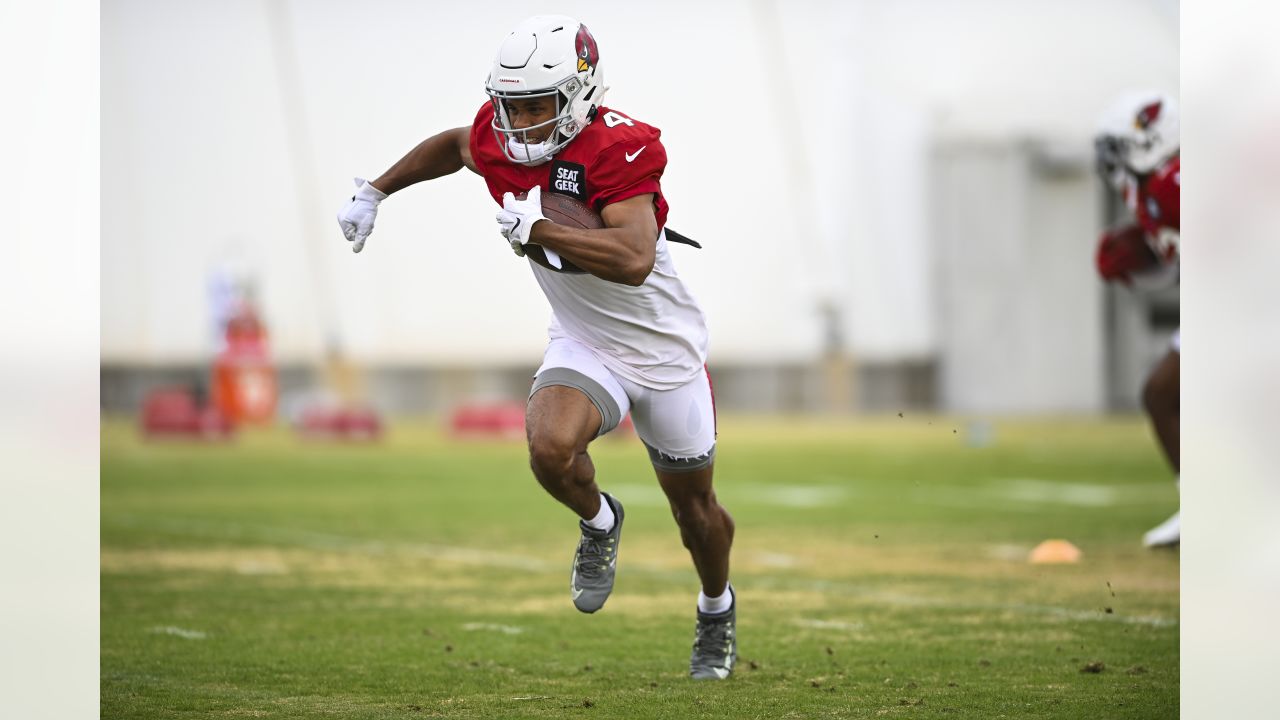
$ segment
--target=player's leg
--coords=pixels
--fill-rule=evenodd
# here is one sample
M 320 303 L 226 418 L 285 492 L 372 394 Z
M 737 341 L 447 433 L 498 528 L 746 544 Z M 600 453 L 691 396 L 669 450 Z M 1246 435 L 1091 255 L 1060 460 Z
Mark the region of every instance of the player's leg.
M 1151 373 L 1144 387 L 1142 396 L 1144 408 L 1151 419 L 1154 431 L 1164 454 L 1176 472 L 1180 472 L 1180 333 L 1175 333 L 1172 348 Z M 1151 547 L 1172 546 L 1180 543 L 1180 513 L 1176 513 L 1167 520 L 1146 533 L 1143 539 L 1144 545 Z
M 1179 417 L 1180 413 L 1180 353 L 1176 350 L 1170 350 L 1152 372 L 1144 387 L 1142 397 L 1144 407 L 1152 422 L 1154 430 L 1164 453 L 1176 473 L 1180 471 Z
M 571 573 L 571 593 L 575 606 L 583 612 L 593 612 L 601 608 L 612 590 L 624 511 L 619 501 L 601 492 L 595 481 L 595 469 L 587 449 L 591 440 L 615 428 L 630 406 L 624 391 L 587 348 L 571 340 L 557 339 L 549 345 L 543 364 L 536 375 L 525 416 L 531 469 L 543 489 L 580 516 L 580 536 Z
M 596 484 L 594 466 L 587 451 L 588 445 L 596 436 L 603 419 L 587 395 L 573 387 L 547 384 L 538 388 L 530 398 L 526 413 L 526 428 L 531 468 L 540 485 L 557 500 L 568 507 L 586 521 L 600 511 L 599 489 Z
M 690 664 L 691 675 L 698 679 L 724 679 L 731 673 L 736 659 L 736 603 L 729 577 L 730 554 L 735 528 L 732 518 L 718 501 L 713 488 L 715 445 L 715 413 L 709 378 L 704 374 L 679 389 L 665 391 L 651 390 L 624 383 L 632 397 L 632 415 L 638 433 L 647 446 L 659 481 L 667 497 L 684 545 L 688 549 L 701 583 L 697 606 L 697 624 Z
M 730 554 L 735 528 L 732 518 L 726 509 L 719 504 L 713 488 L 712 479 L 714 466 L 712 462 L 703 467 L 685 472 L 655 468 L 660 483 L 668 499 L 673 516 L 679 528 L 683 544 L 688 549 L 701 583 L 702 595 L 709 599 L 723 596 L 728 587 Z
M 662 487 L 667 496 L 684 545 L 688 549 L 699 577 L 701 588 L 697 602 L 695 637 L 690 659 L 690 675 L 695 679 L 725 679 L 731 674 L 737 658 L 735 593 L 729 582 L 730 551 L 736 527 L 728 511 L 718 503 L 712 484 L 713 463 L 685 472 L 655 468 Z

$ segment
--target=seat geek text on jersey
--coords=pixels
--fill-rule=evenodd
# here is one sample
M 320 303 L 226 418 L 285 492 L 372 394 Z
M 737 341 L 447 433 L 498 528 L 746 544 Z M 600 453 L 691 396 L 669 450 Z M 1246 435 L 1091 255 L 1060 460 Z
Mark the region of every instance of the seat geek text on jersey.
M 573 197 L 583 202 L 587 202 L 585 167 L 580 164 L 558 160 L 552 163 L 549 185 L 553 192 Z

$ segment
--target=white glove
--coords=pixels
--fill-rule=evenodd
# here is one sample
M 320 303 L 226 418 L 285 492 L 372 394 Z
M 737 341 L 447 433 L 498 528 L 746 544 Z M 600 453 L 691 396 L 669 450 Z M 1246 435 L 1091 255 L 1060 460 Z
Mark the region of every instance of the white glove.
M 359 254 L 373 229 L 379 203 L 388 196 L 365 180 L 357 177 L 353 179 L 358 190 L 338 214 L 337 218 L 343 233 L 347 240 L 353 243 L 352 251 Z
M 527 194 L 526 199 L 518 201 L 510 191 L 503 195 L 503 209 L 497 213 L 496 218 L 500 226 L 500 233 L 507 239 L 516 255 L 525 256 L 523 247 L 528 241 L 533 226 L 536 222 L 546 220 L 541 211 L 540 186 L 534 186 Z

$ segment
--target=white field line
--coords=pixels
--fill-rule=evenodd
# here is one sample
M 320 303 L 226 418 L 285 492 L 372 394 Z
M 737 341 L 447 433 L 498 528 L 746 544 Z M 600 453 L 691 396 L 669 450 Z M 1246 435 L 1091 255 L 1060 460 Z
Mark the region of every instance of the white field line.
M 549 563 L 539 558 L 448 545 L 413 543 L 387 543 L 363 540 L 330 534 L 259 525 L 210 523 L 193 519 L 142 520 L 134 517 L 115 516 L 111 521 L 205 537 L 232 537 L 266 540 L 315 549 L 354 552 L 376 555 L 405 554 L 428 559 L 541 573 L 566 571 L 562 563 Z M 922 597 L 871 590 L 854 584 L 752 575 L 749 586 L 763 589 L 806 590 L 821 593 L 836 593 L 891 605 L 932 607 L 961 610 L 1005 611 L 1052 616 L 1084 621 L 1111 622 L 1162 627 L 1178 626 L 1178 620 L 1152 616 L 1131 616 L 1047 605 L 953 602 L 945 598 Z M 625 571 L 675 583 L 687 583 L 695 577 L 691 573 L 652 569 L 632 564 Z
M 150 629 L 151 633 L 171 635 L 191 640 L 198 640 L 207 638 L 207 634 L 200 631 L 190 630 L 174 626 L 158 626 Z
M 993 479 L 982 485 L 966 488 L 951 485 L 914 488 L 911 499 L 918 503 L 949 507 L 972 508 L 999 508 L 1008 510 L 1037 511 L 1042 505 L 1064 505 L 1087 508 L 1093 508 L 1126 505 L 1144 505 L 1166 502 L 1165 497 L 1175 495 L 1170 484 L 1112 485 L 1081 482 L 1062 482 L 1031 478 L 1004 478 Z
M 841 504 L 850 492 L 846 488 L 837 486 L 787 486 L 750 486 L 744 489 L 745 499 L 759 504 L 797 508 L 815 508 Z
M 855 491 L 846 485 L 794 485 L 734 484 L 727 487 L 732 495 L 734 503 L 801 508 L 822 507 L 845 502 Z M 668 502 L 659 485 L 615 484 L 603 489 L 623 500 L 625 507 L 668 507 Z M 833 478 L 847 482 L 847 479 Z
M 652 484 L 624 483 L 611 484 L 603 486 L 603 490 L 613 496 L 621 499 L 625 507 L 656 507 L 663 508 L 668 507 L 669 503 L 661 488 L 656 482 Z
M 1003 481 L 999 493 L 1009 500 L 1034 503 L 1071 505 L 1083 507 L 1104 507 L 1116 504 L 1119 494 L 1115 486 L 1093 484 L 1049 482 L 1035 479 L 1018 478 Z
M 801 627 L 814 629 L 854 631 L 862 629 L 865 625 L 860 622 L 847 622 L 806 618 L 798 618 L 793 620 L 793 624 Z
M 796 567 L 802 564 L 800 560 L 794 556 L 782 553 L 770 552 L 757 552 L 752 555 L 752 559 L 755 563 L 766 567 L 781 568 L 791 568 Z
M 490 623 L 470 622 L 462 625 L 462 629 L 468 631 L 491 631 L 498 632 L 509 635 L 515 635 L 523 633 L 524 629 L 520 627 Z
M 211 523 L 193 519 L 144 519 L 131 518 L 125 521 L 133 526 L 155 528 L 186 535 L 209 537 L 251 539 L 321 550 L 352 552 L 381 556 L 397 554 L 483 566 L 535 572 L 546 572 L 552 570 L 553 565 L 539 558 L 465 547 L 426 543 L 389 543 L 365 540 L 332 534 L 262 525 L 233 523 Z M 555 568 L 560 569 L 561 565 L 556 563 Z

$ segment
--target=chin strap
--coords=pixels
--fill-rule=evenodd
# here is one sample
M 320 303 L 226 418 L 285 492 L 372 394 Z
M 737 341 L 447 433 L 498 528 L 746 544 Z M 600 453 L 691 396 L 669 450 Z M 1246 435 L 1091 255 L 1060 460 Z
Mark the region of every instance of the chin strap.
M 544 164 L 551 159 L 552 155 L 547 152 L 549 141 L 533 144 L 520 143 L 515 137 L 509 137 L 508 142 L 508 152 L 516 162 L 529 166 L 535 166 Z

